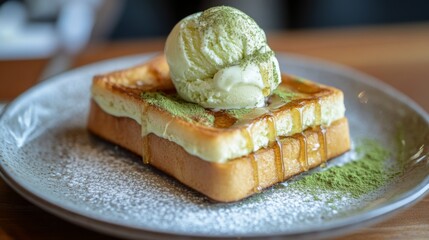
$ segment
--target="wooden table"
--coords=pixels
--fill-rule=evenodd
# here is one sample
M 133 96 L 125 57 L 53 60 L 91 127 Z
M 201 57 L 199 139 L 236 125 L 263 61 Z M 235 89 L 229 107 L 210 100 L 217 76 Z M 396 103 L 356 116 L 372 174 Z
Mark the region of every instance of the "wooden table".
M 397 26 L 384 26 L 367 28 L 306 31 L 272 33 L 268 34 L 270 44 L 274 50 L 300 54 L 320 58 L 350 66 L 374 76 L 391 85 L 409 96 L 422 106 L 427 112 L 429 109 L 429 23 Z M 38 208 L 21 197 L 0 179 L 0 239 L 109 239 L 110 237 L 73 225 Z M 384 222 L 358 230 L 354 233 L 339 239 L 429 239 L 429 195 L 421 201 Z M 38 76 L 47 60 L 31 60 L 23 63 L 15 62 L 0 62 L 0 91 L 0 100 L 10 100 L 15 95 L 36 82 Z M 73 66 L 75 67 L 104 59 L 133 54 L 154 51 L 162 51 L 164 39 L 153 39 L 130 42 L 117 42 L 91 45 L 74 60 Z M 11 74 L 10 68 L 21 69 L 23 64 L 30 69 L 26 76 L 20 71 L 20 82 L 7 81 L 17 76 Z M 8 91 L 4 90 L 7 85 Z

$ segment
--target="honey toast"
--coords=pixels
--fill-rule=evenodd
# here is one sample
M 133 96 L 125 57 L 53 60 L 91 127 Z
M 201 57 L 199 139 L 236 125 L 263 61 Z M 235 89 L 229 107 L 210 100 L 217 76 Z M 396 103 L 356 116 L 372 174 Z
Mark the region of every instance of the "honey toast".
M 350 148 L 348 125 L 344 112 L 343 94 L 340 90 L 288 75 L 282 75 L 282 83 L 267 100 L 266 107 L 250 109 L 226 110 L 205 109 L 196 104 L 187 102 L 178 97 L 170 78 L 168 68 L 164 56 L 160 56 L 140 66 L 93 77 L 91 106 L 88 122 L 88 129 L 95 134 L 143 156 L 143 161 L 172 176 L 186 185 L 217 201 L 226 202 L 237 201 L 276 183 L 281 182 L 297 174 L 320 165 L 328 160 L 345 152 Z

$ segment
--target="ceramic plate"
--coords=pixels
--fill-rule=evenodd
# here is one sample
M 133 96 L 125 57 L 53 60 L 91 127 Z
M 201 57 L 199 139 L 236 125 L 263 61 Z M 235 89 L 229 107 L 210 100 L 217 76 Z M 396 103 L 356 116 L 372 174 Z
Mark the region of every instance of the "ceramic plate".
M 107 61 L 80 68 L 57 76 L 36 86 L 8 105 L 0 118 L 0 171 L 5 181 L 24 197 L 48 211 L 79 225 L 113 235 L 134 238 L 169 238 L 210 237 L 225 238 L 248 237 L 291 237 L 309 238 L 338 235 L 353 229 L 380 219 L 414 202 L 429 190 L 429 138 L 428 115 L 408 98 L 391 88 L 367 76 L 347 68 L 319 61 L 291 55 L 278 55 L 282 71 L 337 87 L 344 91 L 345 100 L 353 144 L 365 139 L 374 139 L 390 152 L 389 161 L 393 163 L 399 160 L 406 163 L 404 172 L 374 191 L 355 198 L 345 193 L 341 198 L 332 198 L 334 191 L 322 191 L 317 199 L 307 192 L 292 189 L 286 184 L 271 188 L 257 195 L 236 203 L 226 204 L 214 203 L 154 169 L 141 163 L 140 158 L 118 147 L 101 140 L 88 133 L 85 127 L 90 97 L 89 90 L 93 75 L 127 67 L 146 61 L 154 55 L 141 55 Z M 329 163 L 329 167 L 354 160 L 353 150 Z

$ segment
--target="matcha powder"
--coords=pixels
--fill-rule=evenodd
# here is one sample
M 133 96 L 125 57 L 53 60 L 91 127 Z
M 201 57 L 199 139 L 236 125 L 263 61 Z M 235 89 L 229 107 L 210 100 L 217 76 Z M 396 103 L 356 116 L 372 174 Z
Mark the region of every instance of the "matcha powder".
M 148 104 L 154 105 L 169 112 L 173 115 L 182 118 L 187 121 L 196 121 L 206 125 L 212 125 L 214 121 L 214 116 L 208 113 L 208 111 L 202 107 L 194 103 L 190 103 L 183 100 L 176 95 L 167 95 L 163 93 L 159 92 L 143 92 L 140 97 L 145 100 Z
M 335 166 L 325 171 L 316 173 L 306 177 L 290 185 L 293 188 L 303 191 L 309 192 L 318 201 L 317 193 L 320 191 L 335 191 L 339 193 L 335 198 L 342 198 L 341 194 L 348 194 L 355 199 L 365 194 L 369 193 L 381 187 L 389 180 L 398 175 L 398 173 L 393 171 L 386 166 L 386 161 L 389 156 L 388 152 L 379 144 L 377 142 L 370 140 L 365 140 L 356 148 L 356 152 L 359 158 L 342 166 Z

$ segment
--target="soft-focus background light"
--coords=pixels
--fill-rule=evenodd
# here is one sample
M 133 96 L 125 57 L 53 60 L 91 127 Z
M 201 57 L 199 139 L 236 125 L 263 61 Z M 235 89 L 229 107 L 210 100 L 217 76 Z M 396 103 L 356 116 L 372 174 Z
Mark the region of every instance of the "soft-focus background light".
M 181 1 L 171 0 L 0 0 L 0 71 L 1 75 L 0 80 L 0 94 L 10 99 L 36 82 L 72 67 L 72 62 L 89 44 L 101 46 L 99 43 L 115 41 L 128 42 L 133 39 L 164 38 L 178 21 L 189 14 L 219 5 L 228 5 L 238 8 L 254 18 L 259 25 L 270 35 L 270 33 L 325 28 L 347 28 L 374 25 L 383 25 L 414 22 L 429 21 L 429 1 L 421 0 L 294 0 L 210 0 L 206 1 L 194 0 Z M 22 84 L 14 94 L 5 87 L 9 82 Z
M 218 0 L 202 1 L 194 0 L 184 1 L 162 0 L 32 0 L 9 0 L 0 2 L 0 59 L 8 59 L 42 57 L 52 55 L 59 51 L 73 54 L 82 49 L 88 42 L 93 41 L 145 38 L 166 36 L 175 23 L 189 14 L 218 5 L 229 5 L 239 8 L 254 18 L 267 32 L 283 30 L 290 30 L 314 28 L 327 28 L 424 21 L 429 20 L 429 1 L 419 0 L 402 1 L 398 0 L 352 0 L 348 1 L 338 0 Z

